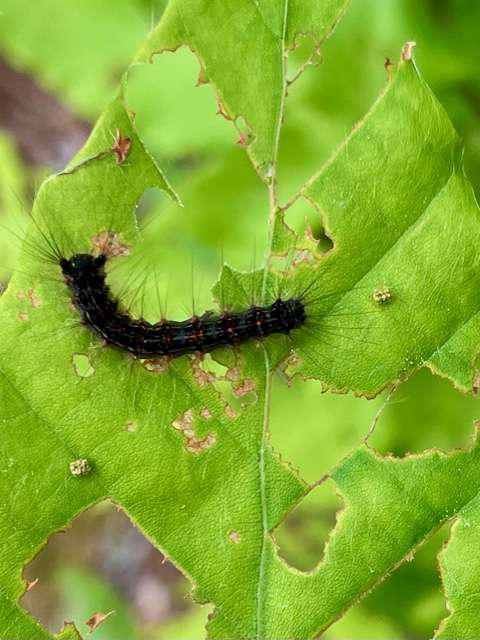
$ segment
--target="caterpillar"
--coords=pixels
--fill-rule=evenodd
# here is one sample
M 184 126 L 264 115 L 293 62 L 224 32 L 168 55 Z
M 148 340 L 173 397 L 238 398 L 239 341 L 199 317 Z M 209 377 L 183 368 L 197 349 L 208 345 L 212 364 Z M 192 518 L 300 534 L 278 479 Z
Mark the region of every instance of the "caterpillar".
M 225 312 L 221 315 L 208 312 L 202 316 L 196 316 L 184 321 L 161 320 L 153 324 L 141 319 L 135 320 L 126 312 L 120 311 L 118 301 L 112 295 L 106 281 L 105 267 L 107 260 L 107 254 L 96 256 L 80 252 L 70 258 L 60 257 L 59 264 L 74 305 L 86 325 L 105 342 L 140 358 L 163 356 L 176 357 L 190 353 L 206 353 L 225 345 L 234 345 L 252 339 L 263 338 L 275 333 L 289 334 L 293 330 L 302 326 L 306 320 L 305 306 L 299 298 L 277 299 L 271 304 L 266 306 L 254 306 L 242 312 Z
M 24 249 L 59 269 L 62 278 L 58 279 L 58 272 L 54 280 L 66 287 L 71 305 L 78 313 L 81 323 L 85 326 L 105 344 L 139 359 L 174 358 L 184 355 L 206 354 L 225 346 L 234 346 L 251 341 L 257 342 L 274 334 L 286 336 L 293 347 L 297 331 L 302 329 L 317 341 L 325 342 L 329 335 L 349 339 L 342 330 L 355 329 L 355 341 L 360 339 L 357 332 L 361 327 L 330 326 L 325 321 L 325 317 L 359 315 L 359 312 L 331 312 L 346 290 L 319 291 L 318 275 L 314 268 L 307 283 L 303 280 L 301 286 L 296 278 L 287 294 L 276 293 L 267 297 L 261 304 L 247 302 L 241 311 L 222 304 L 219 312 L 208 311 L 202 315 L 193 315 L 185 320 L 171 320 L 147 321 L 142 314 L 136 319 L 121 302 L 121 295 L 115 296 L 107 279 L 107 268 L 115 257 L 128 255 L 130 251 L 119 239 L 118 233 L 104 230 L 92 235 L 90 253 L 75 251 L 73 242 L 60 227 L 54 232 L 44 219 L 41 224 L 32 215 L 31 220 L 37 232 L 36 239 L 22 238 Z M 69 247 L 60 248 L 58 233 Z M 327 307 L 318 308 L 320 301 L 327 301 Z M 277 283 L 284 279 L 276 275 Z

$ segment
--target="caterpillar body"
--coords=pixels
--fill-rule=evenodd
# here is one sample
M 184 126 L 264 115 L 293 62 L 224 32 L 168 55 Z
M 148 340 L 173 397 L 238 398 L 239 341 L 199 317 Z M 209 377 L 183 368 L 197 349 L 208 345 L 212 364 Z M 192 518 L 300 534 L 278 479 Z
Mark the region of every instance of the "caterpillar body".
M 93 256 L 85 253 L 75 254 L 70 258 L 60 257 L 59 264 L 74 305 L 86 325 L 107 343 L 140 358 L 149 358 L 157 356 L 177 357 L 189 353 L 206 353 L 225 345 L 233 345 L 253 339 L 259 339 L 275 333 L 287 334 L 303 325 L 306 320 L 305 306 L 300 298 L 278 299 L 268 306 L 253 306 L 242 312 L 225 312 L 220 315 L 211 312 L 182 321 L 161 320 L 152 324 L 142 319 L 134 319 L 127 313 L 120 310 L 119 302 L 113 297 L 106 281 L 105 267 L 108 255 Z

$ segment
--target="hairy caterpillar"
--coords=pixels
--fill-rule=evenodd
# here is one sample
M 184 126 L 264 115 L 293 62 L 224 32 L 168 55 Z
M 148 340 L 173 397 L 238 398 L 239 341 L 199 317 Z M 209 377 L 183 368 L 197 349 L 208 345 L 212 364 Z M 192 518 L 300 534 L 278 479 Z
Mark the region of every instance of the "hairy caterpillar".
M 105 265 L 108 257 L 103 253 L 96 257 L 89 254 L 75 254 L 69 259 L 61 257 L 59 263 L 74 304 L 86 325 L 106 342 L 130 353 L 137 357 L 146 358 L 157 356 L 180 356 L 188 353 L 209 352 L 223 345 L 233 345 L 254 338 L 262 338 L 275 333 L 289 334 L 290 331 L 303 325 L 306 319 L 305 308 L 301 300 L 294 298 L 283 300 L 279 297 L 269 306 L 253 306 L 245 311 L 218 315 L 209 312 L 200 317 L 196 316 L 184 321 L 161 320 L 154 325 L 142 319 L 135 320 L 127 313 L 119 310 L 119 303 L 112 295 L 106 282 Z
M 200 316 L 194 313 L 192 317 L 181 321 L 164 319 L 149 321 L 143 318 L 143 303 L 140 318 L 133 317 L 121 302 L 121 295 L 115 296 L 107 280 L 107 269 L 115 257 L 129 254 L 128 247 L 122 244 L 115 232 L 104 230 L 91 237 L 91 249 L 89 253 L 76 251 L 72 242 L 61 227 L 54 233 L 44 218 L 41 225 L 33 216 L 31 220 L 36 229 L 36 240 L 23 238 L 25 248 L 60 271 L 62 278 L 52 278 L 65 286 L 70 302 L 79 315 L 82 324 L 106 344 L 140 359 L 161 357 L 174 358 L 187 354 L 208 353 L 218 348 L 262 339 L 275 334 L 288 337 L 293 347 L 297 331 L 302 329 L 317 341 L 323 341 L 331 335 L 349 339 L 342 330 L 359 328 L 334 325 L 335 333 L 325 321 L 325 312 L 328 317 L 359 314 L 331 312 L 336 302 L 346 292 L 337 290 L 329 293 L 319 290 L 318 274 L 312 271 L 313 278 L 296 285 L 286 294 L 268 292 L 260 304 L 255 303 L 255 279 L 251 280 L 254 294 L 250 303 L 244 297 L 244 303 L 233 310 L 222 301 L 220 312 L 209 311 Z M 318 308 L 317 303 L 330 299 L 325 310 Z

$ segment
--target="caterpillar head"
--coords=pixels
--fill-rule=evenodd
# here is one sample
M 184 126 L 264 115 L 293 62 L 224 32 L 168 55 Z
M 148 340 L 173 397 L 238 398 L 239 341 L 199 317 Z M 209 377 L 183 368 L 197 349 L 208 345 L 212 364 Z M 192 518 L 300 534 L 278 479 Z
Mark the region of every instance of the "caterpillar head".
M 65 258 L 61 258 L 60 263 L 60 267 L 64 276 L 68 280 L 72 280 L 77 281 L 89 279 L 93 277 L 97 277 L 103 270 L 106 260 L 106 256 L 102 255 L 95 257 L 89 254 L 75 254 L 69 259 Z

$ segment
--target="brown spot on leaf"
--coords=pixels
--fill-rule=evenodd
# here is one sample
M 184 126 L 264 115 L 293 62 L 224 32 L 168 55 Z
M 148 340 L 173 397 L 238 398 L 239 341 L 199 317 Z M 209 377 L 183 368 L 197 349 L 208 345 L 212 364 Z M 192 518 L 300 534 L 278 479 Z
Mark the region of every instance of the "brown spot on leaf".
M 203 360 L 202 356 L 195 355 L 197 356 L 192 356 L 190 360 L 195 381 L 196 381 L 199 386 L 205 386 L 209 384 L 214 383 L 217 379 L 214 373 L 204 370 L 201 365 Z
M 89 619 L 84 622 L 89 628 L 91 632 L 95 630 L 98 626 L 114 613 L 114 611 L 111 611 L 107 613 L 98 612 L 94 614 Z
M 192 426 L 194 421 L 193 414 L 193 409 L 189 409 L 183 413 L 181 417 L 173 422 L 172 425 L 175 428 L 181 431 L 184 431 Z
M 22 291 L 21 290 L 17 292 L 16 297 L 17 299 L 22 301 L 26 299 L 26 294 Z
M 203 408 L 200 413 L 200 414 L 204 419 L 208 420 L 212 418 L 213 416 L 209 409 L 207 408 Z
M 125 244 L 121 242 L 117 233 L 105 230 L 92 237 L 92 246 L 93 248 L 92 255 L 97 257 L 100 255 L 104 255 L 108 257 L 127 256 L 130 254 L 130 250 Z
M 237 417 L 237 413 L 233 407 L 228 403 L 226 403 L 224 407 L 224 411 L 226 416 L 233 419 L 233 418 Z
M 216 442 L 216 437 L 214 433 L 209 433 L 203 438 L 198 438 L 195 433 L 194 426 L 194 415 L 192 409 L 188 409 L 182 416 L 173 422 L 172 426 L 176 429 L 181 432 L 185 440 L 185 448 L 189 453 L 198 454 L 214 446 Z
M 216 437 L 213 433 L 209 433 L 205 438 L 199 440 L 194 437 L 189 438 L 186 443 L 185 447 L 188 452 L 192 453 L 197 454 L 212 447 L 216 444 Z
M 19 320 L 23 321 L 27 321 L 29 320 L 29 316 L 28 313 L 24 312 L 20 312 L 18 315 Z
M 141 362 L 146 370 L 155 373 L 162 373 L 168 369 L 170 361 L 170 358 L 167 356 L 161 356 L 163 357 L 148 359 L 142 359 Z
M 237 397 L 242 397 L 255 390 L 256 388 L 256 381 L 253 379 L 246 379 L 234 385 L 233 388 L 234 395 Z
M 138 425 L 136 421 L 128 421 L 126 426 L 126 430 L 130 433 L 136 432 L 138 428 Z
M 112 150 L 116 157 L 116 162 L 118 166 L 124 163 L 129 152 L 131 145 L 131 140 L 129 137 L 123 136 L 119 129 L 117 128 L 115 137 L 114 142 L 112 146 Z
M 228 533 L 228 537 L 231 542 L 235 544 L 239 544 L 241 540 L 240 534 L 237 531 L 233 530 Z
M 232 382 L 236 382 L 240 377 L 240 369 L 237 367 L 232 367 L 227 370 L 227 371 L 225 375 L 225 380 Z
M 234 395 L 238 398 L 244 396 L 250 392 L 256 389 L 256 381 L 253 379 L 242 379 L 241 372 L 239 367 L 232 367 L 227 370 L 223 379 L 231 383 L 232 388 Z
M 32 307 L 37 308 L 41 306 L 42 305 L 42 301 L 41 299 L 34 289 L 33 288 L 29 290 L 28 295 L 29 299 L 31 303 Z

